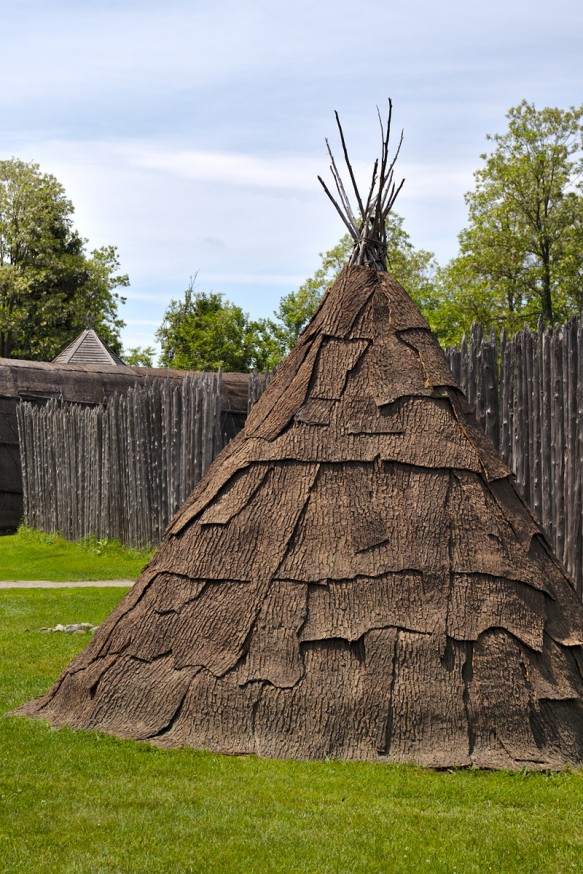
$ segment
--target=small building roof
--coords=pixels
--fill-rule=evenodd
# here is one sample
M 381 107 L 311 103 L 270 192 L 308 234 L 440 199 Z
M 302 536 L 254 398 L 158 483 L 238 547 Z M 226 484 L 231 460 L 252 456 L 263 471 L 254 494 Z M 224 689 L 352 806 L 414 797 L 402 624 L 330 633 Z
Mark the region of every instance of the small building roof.
M 84 364 L 127 366 L 123 360 L 105 344 L 92 328 L 87 328 L 54 359 L 53 363 L 66 364 Z

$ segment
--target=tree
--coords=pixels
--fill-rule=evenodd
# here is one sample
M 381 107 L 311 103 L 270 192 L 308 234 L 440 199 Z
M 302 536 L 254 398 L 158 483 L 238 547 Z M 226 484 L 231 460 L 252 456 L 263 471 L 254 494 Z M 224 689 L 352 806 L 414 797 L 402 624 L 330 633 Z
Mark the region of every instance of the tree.
M 221 293 L 196 291 L 192 277 L 182 300 L 171 300 L 162 324 L 155 334 L 162 346 L 161 365 L 180 369 L 237 371 L 241 372 L 265 368 L 265 355 L 261 347 L 262 324 L 251 320 L 242 308 L 225 299 Z
M 511 331 L 508 320 L 500 317 L 503 309 L 490 290 L 489 286 L 476 278 L 461 259 L 455 259 L 446 266 L 438 269 L 435 276 L 436 294 L 431 320 L 431 327 L 442 345 L 460 344 L 464 334 L 468 337 L 473 323 L 480 324 L 487 333 L 494 327 L 498 333 L 502 326 Z M 522 322 L 518 327 L 524 326 Z
M 124 323 L 117 315 L 118 304 L 125 301 L 114 289 L 130 284 L 127 275 L 118 274 L 119 262 L 116 247 L 109 246 L 86 253 L 86 242 L 73 227 L 73 204 L 67 199 L 63 186 L 51 175 L 42 173 L 38 165 L 14 159 L 0 161 L 0 356 L 50 360 L 84 328 L 88 311 L 92 314 L 94 325 L 105 341 L 117 352 L 121 351 L 119 332 Z
M 131 366 L 140 366 L 152 368 L 154 364 L 155 348 L 151 346 L 143 347 L 138 346 L 136 347 L 131 347 L 123 351 L 122 357 L 125 363 Z
M 334 280 L 348 260 L 352 247 L 352 240 L 347 233 L 335 247 L 324 254 L 320 253 L 321 263 L 312 277 L 308 278 L 297 291 L 293 291 L 283 297 L 275 314 L 276 320 L 267 320 L 268 329 L 276 340 L 279 359 L 288 354 L 295 344 L 301 332 L 316 310 L 326 289 Z
M 302 330 L 316 310 L 326 289 L 335 279 L 349 259 L 353 244 L 350 236 L 346 233 L 335 247 L 321 256 L 321 263 L 315 273 L 296 291 L 292 291 L 281 299 L 279 307 L 275 313 L 276 321 L 268 320 L 272 335 L 277 340 L 280 358 L 290 351 Z M 387 238 L 388 242 L 387 265 L 389 270 L 403 285 L 431 322 L 433 312 L 438 306 L 435 278 L 438 265 L 432 252 L 414 248 L 408 234 L 404 229 L 402 216 L 390 212 L 387 221 Z
M 461 316 L 470 314 L 469 296 L 477 296 L 490 309 L 480 318 L 484 327 L 505 327 L 513 332 L 526 322 L 534 326 L 541 316 L 546 324 L 564 320 L 571 312 L 580 310 L 583 304 L 583 106 L 565 111 L 557 108 L 536 109 L 533 103 L 524 102 L 508 110 L 508 131 L 486 138 L 495 145 L 491 153 L 481 155 L 485 165 L 475 173 L 476 187 L 465 196 L 469 211 L 469 225 L 459 236 L 461 254 L 442 272 L 442 289 L 451 310 Z

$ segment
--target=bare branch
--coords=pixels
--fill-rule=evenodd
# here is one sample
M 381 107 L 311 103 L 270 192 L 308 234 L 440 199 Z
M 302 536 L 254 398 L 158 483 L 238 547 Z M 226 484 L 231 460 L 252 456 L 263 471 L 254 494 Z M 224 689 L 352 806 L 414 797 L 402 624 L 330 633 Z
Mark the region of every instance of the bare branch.
M 329 155 L 331 159 L 331 170 L 339 196 L 348 218 L 356 231 L 358 228 L 358 223 L 356 218 L 353 213 L 348 197 L 345 190 L 332 152 L 328 140 L 326 140 L 326 143 Z
M 395 152 L 393 159 L 389 168 L 389 171 L 392 172 L 394 168 L 399 155 L 404 138 L 404 132 L 402 129 L 400 136 L 399 143 Z
M 325 192 L 335 207 L 341 218 L 355 242 L 358 242 L 359 237 L 357 233 L 353 230 L 349 222 L 342 211 L 339 205 L 329 190 L 325 183 L 323 179 L 318 175 L 318 180 L 324 189 Z
M 364 216 L 368 215 L 371 205 L 374 201 L 373 200 L 374 192 L 378 169 L 379 162 L 377 158 L 374 164 L 370 188 L 363 215 Z
M 318 179 L 349 232 L 354 242 L 354 247 L 349 263 L 355 265 L 367 265 L 380 270 L 386 270 L 387 244 L 387 235 L 386 224 L 387 218 L 404 183 L 404 178 L 397 186 L 394 180 L 394 170 L 403 140 L 403 131 L 392 160 L 389 159 L 389 145 L 392 117 L 392 102 L 389 98 L 387 120 L 384 124 L 378 106 L 377 112 L 381 133 L 381 154 L 374 164 L 366 204 L 362 201 L 348 153 L 344 134 L 338 113 L 334 112 L 340 136 L 344 158 L 357 201 L 359 214 L 359 219 L 353 210 L 328 140 L 326 145 L 331 162 L 330 169 L 340 203 L 334 197 L 319 175 Z
M 336 120 L 339 131 L 345 160 L 349 173 L 357 200 L 361 215 L 364 215 L 364 209 L 351 164 L 349 158 L 342 127 L 340 121 L 339 116 L 337 111 L 335 111 Z
M 389 97 L 389 110 L 388 114 L 386 136 L 381 122 L 382 139 L 381 160 L 379 179 L 379 199 L 382 199 L 382 192 L 384 188 L 386 179 L 386 167 L 388 159 L 388 152 L 392 113 L 392 102 Z
M 393 188 L 393 192 L 391 196 L 390 200 L 386 208 L 386 214 L 388 215 L 392 208 L 399 193 L 404 185 L 405 179 L 403 178 L 400 183 L 396 189 Z
M 383 123 L 379 108 L 377 105 L 376 110 L 377 108 L 377 114 L 381 131 L 381 140 L 384 144 L 385 139 L 385 135 Z

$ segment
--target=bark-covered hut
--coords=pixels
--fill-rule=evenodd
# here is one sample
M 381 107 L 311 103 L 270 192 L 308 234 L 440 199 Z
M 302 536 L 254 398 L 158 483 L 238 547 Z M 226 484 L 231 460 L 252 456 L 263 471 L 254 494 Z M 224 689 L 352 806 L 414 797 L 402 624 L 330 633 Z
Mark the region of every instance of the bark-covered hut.
M 249 416 L 244 430 L 224 451 L 170 525 L 164 542 L 133 588 L 48 693 L 18 711 L 60 725 L 97 729 L 166 746 L 194 746 L 228 753 L 305 758 L 337 757 L 375 761 L 415 762 L 434 767 L 555 768 L 583 763 L 583 607 L 535 521 L 517 494 L 510 473 L 478 426 L 428 325 L 402 287 L 384 270 L 383 235 L 387 164 L 377 198 L 370 196 L 358 226 L 347 220 L 358 236 L 354 259 L 331 288 L 291 354 Z

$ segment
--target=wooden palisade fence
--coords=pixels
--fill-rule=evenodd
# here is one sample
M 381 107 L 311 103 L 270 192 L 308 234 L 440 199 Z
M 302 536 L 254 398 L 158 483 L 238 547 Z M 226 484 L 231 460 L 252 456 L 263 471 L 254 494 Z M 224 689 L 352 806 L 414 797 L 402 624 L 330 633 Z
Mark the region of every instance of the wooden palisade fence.
M 168 522 L 223 447 L 224 437 L 221 428 L 221 374 L 188 375 L 177 384 L 176 380 L 159 380 L 110 397 L 105 406 L 89 407 L 51 401 L 42 407 L 22 402 L 17 409 L 20 439 L 26 525 L 46 531 L 59 532 L 71 539 L 92 535 L 98 538 L 118 539 L 129 545 L 140 546 L 159 542 Z
M 131 545 L 160 542 L 164 527 L 225 443 L 220 426 L 220 375 L 187 376 L 180 386 L 160 381 L 111 398 L 105 407 L 93 408 L 50 403 L 41 409 L 22 402 L 18 410 L 25 503 L 25 523 L 46 531 L 59 531 L 72 538 L 90 535 L 119 539 Z M 476 411 L 477 418 L 515 474 L 519 488 L 545 530 L 557 554 L 583 594 L 583 322 L 575 316 L 562 327 L 532 331 L 526 328 L 509 341 L 503 332 L 499 343 L 475 325 L 468 341 L 445 350 L 454 374 Z M 249 384 L 249 405 L 260 396 L 265 380 L 252 375 Z
M 576 582 L 579 594 L 583 596 L 583 321 L 575 315 L 561 327 L 531 331 L 526 327 L 510 340 L 502 332 L 499 347 L 494 336 L 484 337 L 480 328 L 474 325 L 469 340 L 446 351 L 454 374 L 475 409 L 478 420 L 495 444 L 506 463 L 515 473 L 518 487 L 545 531 L 558 557 Z

